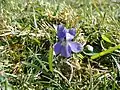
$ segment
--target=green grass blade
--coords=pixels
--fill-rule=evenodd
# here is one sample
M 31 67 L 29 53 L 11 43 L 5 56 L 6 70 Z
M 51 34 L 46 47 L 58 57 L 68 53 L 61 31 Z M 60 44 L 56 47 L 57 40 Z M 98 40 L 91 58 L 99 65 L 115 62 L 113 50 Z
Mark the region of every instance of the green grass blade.
M 37 68 L 35 69 L 39 68 L 39 67 L 33 64 L 23 61 L 22 64 L 23 64 L 30 67 Z
M 105 55 L 114 51 L 118 49 L 120 49 L 120 44 L 116 46 L 106 50 L 96 54 L 92 56 L 91 55 L 91 59 L 95 59 Z
M 6 78 L 5 83 L 5 90 L 8 90 L 8 80 Z
M 35 57 L 37 61 L 41 64 L 42 68 L 44 68 L 48 73 L 48 70 L 44 64 L 42 62 L 37 56 L 34 52 L 33 54 L 33 52 L 28 46 L 28 49 Z
M 120 67 L 119 63 L 118 63 L 116 58 L 112 56 L 112 57 L 115 62 L 119 72 L 120 74 Z
M 53 56 L 53 49 L 54 48 L 50 47 L 48 60 L 49 64 L 49 68 L 52 73 L 53 70 L 52 64 Z

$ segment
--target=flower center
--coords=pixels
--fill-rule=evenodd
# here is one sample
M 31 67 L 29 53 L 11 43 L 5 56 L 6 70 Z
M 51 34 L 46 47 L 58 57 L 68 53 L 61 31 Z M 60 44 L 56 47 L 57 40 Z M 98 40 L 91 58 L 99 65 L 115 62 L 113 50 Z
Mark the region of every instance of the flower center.
M 61 44 L 62 46 L 66 46 L 67 43 L 64 39 Z

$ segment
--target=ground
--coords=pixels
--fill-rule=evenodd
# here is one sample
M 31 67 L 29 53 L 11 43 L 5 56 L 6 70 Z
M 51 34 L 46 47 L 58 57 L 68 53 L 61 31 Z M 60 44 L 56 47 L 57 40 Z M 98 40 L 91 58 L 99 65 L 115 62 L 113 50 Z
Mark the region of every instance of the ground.
M 120 2 L 116 0 L 33 0 L 0 0 L 0 88 L 4 90 L 120 90 L 120 68 L 119 64 L 120 56 Z M 56 27 L 61 24 L 68 29 L 72 28 L 76 28 L 76 35 L 73 41 L 77 42 L 82 44 L 83 47 L 80 53 L 72 53 L 71 57 L 67 58 L 60 55 L 54 55 L 54 44 L 59 41 L 57 36 L 57 32 Z

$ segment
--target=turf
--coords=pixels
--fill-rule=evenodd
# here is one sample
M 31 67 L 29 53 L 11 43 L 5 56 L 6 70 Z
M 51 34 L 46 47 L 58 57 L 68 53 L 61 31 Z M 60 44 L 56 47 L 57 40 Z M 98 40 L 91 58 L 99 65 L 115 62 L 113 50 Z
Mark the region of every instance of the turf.
M 120 2 L 116 0 L 0 0 L 0 89 L 7 90 L 120 90 L 120 64 L 119 66 L 120 60 Z M 66 28 L 70 28 L 74 27 L 77 33 L 75 37 L 74 41 L 81 43 L 83 46 L 83 50 L 78 53 L 73 53 L 70 58 L 65 58 L 60 55 L 55 56 L 53 52 L 53 46 L 58 40 L 56 33 L 57 33 L 56 29 L 56 25 L 60 25 L 58 24 L 63 24 Z

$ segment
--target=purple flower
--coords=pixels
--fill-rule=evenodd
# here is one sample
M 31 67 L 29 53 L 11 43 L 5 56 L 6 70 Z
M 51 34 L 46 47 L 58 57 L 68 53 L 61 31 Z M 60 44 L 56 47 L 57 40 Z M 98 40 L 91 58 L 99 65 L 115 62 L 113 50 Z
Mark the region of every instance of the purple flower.
M 58 25 L 57 28 L 57 34 L 59 41 L 60 42 L 55 43 L 54 45 L 54 49 L 56 56 L 57 54 L 61 54 L 61 56 L 63 56 L 67 58 L 70 57 L 72 52 L 78 53 L 79 52 L 82 50 L 82 45 L 80 43 L 74 42 L 72 41 L 75 36 L 76 32 L 77 31 L 73 28 L 72 28 L 69 30 L 68 30 L 62 25 Z

